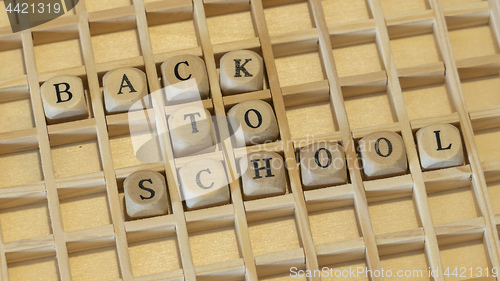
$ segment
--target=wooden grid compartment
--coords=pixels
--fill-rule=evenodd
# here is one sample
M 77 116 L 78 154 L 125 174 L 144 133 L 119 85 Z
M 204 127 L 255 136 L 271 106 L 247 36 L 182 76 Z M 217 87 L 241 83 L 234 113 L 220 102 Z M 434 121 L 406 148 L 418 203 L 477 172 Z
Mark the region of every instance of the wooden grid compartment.
M 361 21 L 368 20 L 372 18 L 371 11 L 368 1 L 364 0 L 356 0 L 347 2 L 338 0 L 322 0 L 322 5 L 325 12 L 325 18 L 326 22 L 329 26 Z
M 2 209 L 0 209 L 1 238 L 3 243 L 15 242 L 22 241 L 26 242 L 44 238 L 52 234 L 52 230 L 47 201 L 44 192 L 32 192 L 21 195 L 5 195 L 0 199 L 2 203 Z
M 286 1 L 263 1 L 265 18 L 268 30 L 271 37 L 286 33 L 298 32 L 313 28 L 315 27 L 310 8 L 308 2 L 301 0 L 290 0 Z
M 204 7 L 206 15 L 206 19 L 210 37 L 211 43 L 215 45 L 220 44 L 238 41 L 256 39 L 256 32 L 253 21 L 249 3 L 234 4 L 226 5 L 221 9 L 220 4 L 205 3 Z M 229 23 L 238 23 L 236 24 L 227 24 Z
M 182 274 L 182 267 L 178 243 L 175 232 L 171 227 L 166 227 L 152 230 L 136 231 L 127 233 L 128 243 L 128 250 L 130 255 L 133 274 L 136 277 L 166 273 L 168 274 L 177 275 Z
M 102 166 L 100 158 L 100 154 L 97 140 L 91 136 L 90 138 L 78 139 L 74 140 L 71 142 L 53 143 L 51 147 L 51 151 L 54 169 L 55 178 L 66 178 L 98 173 L 102 171 Z
M 106 63 L 118 61 L 128 61 L 136 59 L 142 55 L 140 48 L 139 36 L 135 22 L 135 19 L 126 18 L 126 21 L 122 24 L 118 26 L 117 25 L 104 20 L 106 19 L 95 18 L 90 24 L 91 40 L 94 53 L 95 63 Z M 120 48 L 121 52 L 114 52 L 115 48 Z
M 15 37 L 14 42 L 4 41 L 2 42 L 2 46 L 4 43 L 6 47 L 2 47 L 0 50 L 0 60 L 4 66 L 0 71 L 0 79 L 3 80 L 13 79 L 26 74 L 26 71 L 24 65 L 24 59 L 22 51 L 22 45 L 19 39 Z
M 476 239 L 464 238 L 460 241 L 446 245 L 445 238 L 441 243 L 444 245 L 440 245 L 440 251 L 442 258 L 443 267 L 444 273 L 449 268 L 449 275 L 445 276 L 445 280 L 467 280 L 471 275 L 470 271 L 466 272 L 471 268 L 473 268 L 472 276 L 477 278 L 476 271 L 481 271 L 482 277 L 490 276 L 492 275 L 491 268 L 491 264 L 483 239 L 480 237 Z M 455 267 L 457 270 L 454 275 Z
M 500 106 L 500 100 L 497 93 L 495 89 L 497 89 L 500 84 L 500 77 L 497 72 L 497 74 L 490 75 L 461 80 L 462 89 L 466 104 L 469 111 L 478 110 L 482 110 L 486 109 Z
M 488 15 L 481 17 L 481 21 L 477 20 L 476 22 L 469 23 L 465 20 L 464 23 L 460 23 L 457 19 L 451 18 L 447 21 L 449 32 L 449 37 L 453 52 L 454 57 L 457 61 L 465 59 L 481 57 L 482 56 L 491 56 L 499 53 L 498 48 L 498 41 Z
M 116 247 L 116 246 L 112 244 L 89 249 L 80 249 L 69 254 L 69 262 L 71 270 L 71 274 L 72 280 L 93 280 L 99 279 L 112 280 L 121 278 L 121 273 L 119 267 L 118 253 Z M 107 269 L 103 272 L 94 270 L 86 270 L 89 268 L 98 268 L 103 267 Z
M 27 280 L 37 278 L 69 280 L 116 279 L 127 280 L 301 280 L 290 276 L 290 268 L 319 270 L 323 267 L 342 270 L 360 266 L 372 269 L 441 269 L 441 276 L 433 281 L 462 280 L 442 275 L 443 266 L 500 267 L 498 231 L 498 166 L 498 107 L 496 90 L 499 66 L 498 29 L 500 3 L 495 0 L 406 0 L 273 0 L 229 1 L 215 0 L 171 1 L 137 0 L 101 1 L 87 0 L 62 19 L 12 36 L 0 4 L 0 92 L 0 131 L 0 272 L 11 280 Z M 252 99 L 264 100 L 272 106 L 279 122 L 280 138 L 277 142 L 236 149 L 226 143 L 214 157 L 226 163 L 228 175 L 235 171 L 234 162 L 246 151 L 278 151 L 287 162 L 287 194 L 255 200 L 243 200 L 240 181 L 230 175 L 230 204 L 188 212 L 175 186 L 178 181 L 175 170 L 195 158 L 173 159 L 168 132 L 157 139 L 167 163 L 143 163 L 135 157 L 126 114 L 106 114 L 102 97 L 102 77 L 107 71 L 123 66 L 140 68 L 146 72 L 151 93 L 162 88 L 159 67 L 164 60 L 179 54 L 192 54 L 205 59 L 212 95 L 202 103 L 213 115 L 224 115 L 233 104 Z M 367 181 L 356 167 L 355 141 L 371 132 L 386 130 L 400 133 L 405 141 L 409 168 L 407 175 Z M 304 191 L 294 153 L 309 143 L 322 140 L 337 141 L 345 146 L 349 170 L 347 184 Z M 461 130 L 467 160 L 464 166 L 422 172 L 415 146 L 415 130 L 432 123 L 452 123 Z M 38 88 L 47 79 L 64 74 L 76 75 L 84 80 L 90 118 L 47 126 Z M 157 171 L 166 176 L 171 206 L 168 215 L 142 219 L 127 218 L 124 208 L 123 180 L 133 172 L 144 169 Z M 219 84 L 218 64 L 222 54 L 239 49 L 257 50 L 265 62 L 265 90 L 223 97 Z M 153 100 L 154 126 L 158 131 L 166 127 L 166 117 L 172 108 L 166 107 L 163 100 Z M 357 280 L 406 280 L 360 276 Z M 302 278 L 302 280 L 337 280 L 333 278 Z
M 456 112 L 449 88 L 445 84 L 436 84 L 414 87 L 403 89 L 402 93 L 410 120 L 435 118 L 441 116 L 448 116 Z M 430 98 L 436 102 L 434 103 L 429 103 Z
M 358 241 L 361 236 L 359 224 L 353 200 L 352 185 L 348 184 L 339 186 L 309 191 L 305 192 L 306 201 L 307 205 L 309 222 L 314 245 L 322 245 L 316 247 L 326 247 L 340 243 L 350 243 L 354 241 Z M 330 194 L 330 196 L 323 196 L 326 194 Z
M 60 206 L 64 232 L 70 232 L 98 227 L 111 224 L 111 220 L 108 207 L 106 193 L 101 191 L 105 188 L 104 187 L 98 189 L 102 192 L 86 194 L 85 191 L 77 193 L 78 196 L 66 198 L 60 196 Z
M 58 36 L 58 32 L 54 31 L 55 35 L 52 37 L 42 34 L 38 36 L 39 39 L 37 43 L 37 37 L 35 33 L 33 34 L 35 42 L 34 52 L 35 50 L 36 65 L 38 73 L 52 73 L 54 72 L 62 74 L 63 73 L 67 74 L 66 70 L 70 69 L 79 74 L 83 65 L 83 58 L 81 44 L 77 33 L 69 33 L 69 35 L 62 33 Z M 76 29 L 76 26 L 71 27 Z M 54 73 L 50 76 L 53 77 Z
M 161 63 L 166 59 L 159 55 L 179 51 L 198 55 L 202 52 L 199 47 L 199 41 L 193 16 L 193 9 L 191 1 L 181 1 L 182 5 L 179 7 L 165 7 L 151 3 L 146 5 L 147 18 L 148 22 L 148 29 L 151 43 L 156 62 Z
M 8 276 L 9 280 L 34 280 L 38 279 L 51 280 L 59 280 L 57 260 L 55 256 L 51 256 L 49 257 L 43 257 L 32 260 L 23 261 L 8 263 Z
M 425 253 L 423 249 L 415 250 L 401 253 L 397 253 L 383 256 L 381 258 L 382 267 L 386 270 L 390 270 L 394 276 L 384 278 L 387 280 L 399 280 L 408 281 L 412 280 L 433 281 L 433 277 L 429 277 L 429 264 Z M 399 271 L 402 275 L 403 273 L 402 277 L 395 276 Z

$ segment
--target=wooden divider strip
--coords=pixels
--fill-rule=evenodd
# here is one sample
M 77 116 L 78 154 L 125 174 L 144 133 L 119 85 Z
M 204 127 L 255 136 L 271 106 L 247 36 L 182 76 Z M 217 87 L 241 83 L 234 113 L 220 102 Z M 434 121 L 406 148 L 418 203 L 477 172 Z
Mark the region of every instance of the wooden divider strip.
M 71 273 L 69 263 L 69 259 L 65 240 L 57 189 L 51 153 L 51 151 L 44 110 L 43 109 L 38 77 L 38 72 L 36 66 L 34 47 L 32 34 L 29 30 L 21 31 L 22 42 L 25 64 L 33 111 L 38 138 L 41 162 L 44 178 L 45 186 L 47 194 L 47 199 L 52 231 L 54 239 L 59 275 L 62 280 L 71 280 Z
M 476 145 L 475 146 L 474 133 L 461 87 L 460 79 L 454 58 L 445 18 L 443 10 L 438 0 L 431 0 L 430 3 L 435 12 L 436 24 L 440 48 L 446 68 L 446 78 L 447 84 L 450 88 L 455 107 L 459 116 L 462 134 L 468 155 L 472 173 L 473 189 L 482 215 L 486 222 L 485 240 L 487 245 L 491 263 L 495 267 L 500 268 L 500 244 L 494 216 L 491 205 L 488 199 L 488 194 L 487 185 Z M 491 15 L 495 18 L 495 22 L 498 22 L 498 13 L 496 12 Z
M 295 204 L 295 214 L 301 240 L 306 260 L 306 266 L 308 270 L 319 270 L 315 246 L 313 241 L 309 223 L 307 210 L 297 164 L 286 113 L 286 110 L 280 84 L 278 78 L 278 74 L 274 59 L 274 55 L 270 36 L 267 27 L 262 0 L 255 0 L 251 2 L 251 8 L 261 45 L 262 52 L 268 76 L 271 93 L 277 119 L 280 131 L 281 140 L 283 144 L 284 154 L 294 200 Z M 319 277 L 312 277 L 311 280 L 319 280 Z
M 92 102 L 92 108 L 96 124 L 97 138 L 106 185 L 108 204 L 114 231 L 121 275 L 124 280 L 133 280 L 131 264 L 128 249 L 128 244 L 125 229 L 123 215 L 121 210 L 115 171 L 112 158 L 104 108 L 102 92 L 100 90 L 96 65 L 94 57 L 87 11 L 83 2 L 76 6 L 76 10 L 79 20 L 78 25 L 83 56 L 86 71 L 89 90 Z
M 368 204 L 361 174 L 357 162 L 357 155 L 353 137 L 349 125 L 346 109 L 345 109 L 340 80 L 338 76 L 332 51 L 332 45 L 321 2 L 317 0 L 312 0 L 311 5 L 313 9 L 315 22 L 319 32 L 319 45 L 325 68 L 330 85 L 330 95 L 331 103 L 334 109 L 336 119 L 342 136 L 342 140 L 346 154 L 347 163 L 355 197 L 355 205 L 358 216 L 358 220 L 365 243 L 367 267 L 372 270 L 382 270 L 375 237 L 368 208 Z M 383 277 L 373 277 L 373 280 L 383 280 Z
M 228 171 L 230 175 L 227 175 L 233 180 L 230 184 L 231 197 L 235 214 L 235 226 L 246 270 L 245 277 L 247 281 L 258 279 L 255 261 L 251 246 L 248 225 L 241 190 L 234 152 L 229 138 L 228 123 L 224 122 L 218 124 L 217 123 L 220 140 L 223 145 L 225 160 L 229 167 Z M 193 1 L 198 34 L 201 44 L 209 78 L 212 101 L 214 105 L 215 116 L 226 116 L 222 93 L 220 87 L 214 53 L 210 38 L 203 2 L 202 0 L 195 0 Z
M 433 223 L 422 173 L 413 135 L 411 126 L 404 102 L 400 83 L 391 47 L 387 28 L 385 24 L 385 20 L 381 5 L 379 0 L 371 0 L 370 5 L 372 9 L 372 13 L 376 23 L 377 33 L 377 41 L 384 63 L 388 79 L 388 92 L 395 108 L 398 119 L 401 126 L 401 132 L 405 145 L 408 158 L 409 168 L 413 177 L 414 185 L 413 191 L 419 215 L 424 229 L 425 241 L 425 247 L 428 261 L 432 270 L 438 270 L 439 274 L 436 278 L 436 281 L 445 280 L 442 271 L 441 261 L 437 239 Z
M 179 183 L 175 168 L 175 161 L 170 140 L 165 110 L 165 106 L 162 95 L 154 94 L 152 98 L 156 121 L 157 131 L 162 133 L 159 136 L 163 154 L 165 160 L 164 165 L 172 207 L 173 213 L 176 223 L 176 231 L 184 274 L 186 280 L 196 280 L 195 268 L 193 262 L 190 244 L 189 243 L 189 235 L 185 219 L 184 209 L 180 194 L 177 187 Z M 150 92 L 155 93 L 161 89 L 161 85 L 159 81 L 151 43 L 144 4 L 143 0 L 134 0 L 136 18 L 140 41 Z

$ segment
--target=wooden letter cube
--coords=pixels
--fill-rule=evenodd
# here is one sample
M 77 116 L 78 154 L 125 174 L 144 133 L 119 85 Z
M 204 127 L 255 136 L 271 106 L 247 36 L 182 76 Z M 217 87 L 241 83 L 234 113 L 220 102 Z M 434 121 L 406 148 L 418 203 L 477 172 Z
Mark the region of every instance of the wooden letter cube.
M 217 205 L 229 203 L 229 191 L 226 173 L 224 167 L 221 162 L 214 159 L 207 158 L 193 161 L 180 168 L 178 173 L 181 186 L 181 193 L 188 209 L 195 209 Z
M 234 117 L 229 119 L 229 123 L 234 133 L 241 125 L 241 127 L 245 141 L 245 145 L 250 145 L 261 144 L 267 141 L 274 141 L 279 137 L 279 132 L 276 118 L 272 107 L 266 102 L 259 100 L 252 100 L 237 104 L 228 111 L 228 117 Z
M 346 183 L 347 175 L 345 161 L 345 154 L 342 146 L 335 142 L 318 142 L 305 147 L 300 150 L 300 162 L 302 181 L 305 188 L 318 187 L 322 187 L 326 186 Z
M 48 80 L 41 86 L 41 93 L 43 105 L 46 117 L 50 121 L 71 121 L 86 118 L 88 114 L 87 106 L 84 93 L 84 89 L 82 81 L 79 77 L 73 76 L 58 76 L 60 77 L 55 77 Z
M 168 199 L 165 179 L 162 174 L 154 171 L 145 170 L 143 171 L 138 171 L 132 174 L 125 179 L 124 184 L 125 202 L 127 214 L 133 218 L 139 218 L 167 214 L 168 210 Z
M 127 67 L 129 68 L 121 68 L 110 71 L 104 75 L 103 80 L 104 98 L 106 111 L 110 113 L 115 113 L 128 111 L 134 104 L 148 94 L 148 89 L 146 77 L 143 71 L 135 68 Z M 144 104 L 141 108 L 145 107 Z
M 198 153 L 214 151 L 215 147 L 214 138 L 210 113 L 202 107 L 194 106 L 187 106 L 179 109 L 169 116 L 168 121 L 169 129 L 171 137 L 173 149 L 175 157 L 183 157 Z
M 174 88 L 179 91 L 167 91 L 167 102 L 184 102 L 194 100 L 206 99 L 209 95 L 209 84 L 206 66 L 203 60 L 195 55 L 185 55 L 181 55 L 170 58 L 161 65 L 162 76 L 163 82 L 165 87 L 169 86 Z M 186 85 L 191 85 L 182 82 L 190 80 L 193 80 L 198 89 L 199 93 L 190 93 L 184 92 Z
M 401 136 L 396 133 L 387 131 L 372 133 L 362 138 L 359 143 L 363 165 L 363 169 L 366 176 L 371 179 L 383 176 L 396 175 L 404 174 L 407 170 L 407 159 L 405 147 Z
M 242 176 L 242 182 L 243 192 L 246 199 L 252 199 L 285 194 L 286 190 L 286 180 L 284 164 L 282 157 L 278 154 L 274 152 L 258 152 L 256 153 L 252 153 L 240 159 L 240 169 Z
M 247 50 L 238 50 L 229 52 L 222 57 L 220 63 L 220 73 L 221 89 L 224 95 L 228 95 L 247 92 L 257 91 L 263 89 L 263 60 L 257 53 Z
M 464 156 L 460 132 L 456 127 L 450 124 L 434 124 L 422 128 L 416 132 L 417 142 L 422 169 L 431 169 L 448 167 L 462 165 L 464 161 Z

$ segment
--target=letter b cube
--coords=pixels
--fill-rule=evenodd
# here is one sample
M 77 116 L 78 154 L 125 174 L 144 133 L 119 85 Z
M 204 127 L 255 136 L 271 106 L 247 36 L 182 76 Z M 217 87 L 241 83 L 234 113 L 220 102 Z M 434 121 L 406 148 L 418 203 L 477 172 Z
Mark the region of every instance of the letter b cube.
M 85 99 L 83 83 L 79 77 L 73 76 L 58 76 L 60 77 L 55 77 L 48 80 L 41 86 L 41 93 L 43 105 L 46 117 L 50 121 L 71 121 L 86 118 L 88 115 L 87 107 Z

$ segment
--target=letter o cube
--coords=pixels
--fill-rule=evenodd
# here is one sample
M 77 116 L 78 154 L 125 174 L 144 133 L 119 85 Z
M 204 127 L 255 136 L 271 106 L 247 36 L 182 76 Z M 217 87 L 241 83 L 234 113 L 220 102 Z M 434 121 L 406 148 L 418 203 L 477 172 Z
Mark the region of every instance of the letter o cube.
M 320 187 L 331 185 L 342 184 L 346 182 L 347 175 L 345 161 L 345 154 L 342 146 L 335 142 L 324 142 L 313 143 L 300 150 L 300 165 L 302 181 L 305 188 Z
M 400 135 L 396 133 L 388 131 L 378 132 L 372 133 L 362 138 L 359 142 L 359 147 L 363 164 L 363 170 L 366 176 L 370 179 L 384 176 L 404 174 L 407 170 L 407 159 L 405 147 L 402 139 Z

